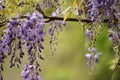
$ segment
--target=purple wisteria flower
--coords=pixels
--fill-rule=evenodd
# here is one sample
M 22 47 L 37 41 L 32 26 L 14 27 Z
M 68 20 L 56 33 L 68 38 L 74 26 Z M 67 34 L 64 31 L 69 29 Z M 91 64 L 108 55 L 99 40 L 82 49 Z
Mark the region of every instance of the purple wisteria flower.
M 108 36 L 110 41 L 114 41 L 113 40 L 114 31 L 110 30 L 108 30 L 109 34 Z
M 20 74 L 23 79 L 24 80 L 42 80 L 41 77 L 40 77 L 38 72 L 37 71 L 37 67 L 34 65 L 29 65 L 25 64 L 23 68 L 23 71 L 20 73 L 22 74 Z
M 108 30 L 109 35 L 108 36 L 110 41 L 114 44 L 118 44 L 120 41 L 120 37 L 119 33 L 120 35 L 119 31 L 117 32 L 112 30 Z
M 56 2 L 58 2 L 58 0 L 53 0 Z
M 52 2 L 51 0 L 43 0 L 43 3 L 45 7 L 55 7 Z
M 95 53 L 96 52 L 96 48 L 95 47 L 92 47 L 88 48 L 88 51 L 92 53 Z
M 0 80 L 3 80 L 3 77 L 0 72 Z
M 43 58 L 41 53 L 44 48 L 44 45 L 43 47 L 42 42 L 44 42 L 44 36 L 46 35 L 45 31 L 44 33 L 45 23 L 43 19 L 43 15 L 40 13 L 36 11 L 31 14 L 29 13 L 25 16 L 27 16 L 27 18 L 22 20 L 13 19 L 9 20 L 9 23 L 7 25 L 7 29 L 4 30 L 5 35 L 1 38 L 0 39 L 0 70 L 3 70 L 3 65 L 4 59 L 8 56 L 10 56 L 9 62 L 10 66 L 10 68 L 16 66 L 19 68 L 19 64 L 23 63 L 21 61 L 21 60 L 24 56 L 26 53 L 28 56 L 28 63 L 29 65 L 33 65 L 37 67 L 35 70 L 35 72 L 32 72 L 30 69 L 22 71 L 21 75 L 22 75 L 23 78 L 24 76 L 24 80 L 41 80 L 38 73 L 39 70 L 36 69 L 40 69 L 39 67 L 39 63 L 37 62 L 37 58 L 41 60 L 44 60 L 44 58 Z M 24 52 L 23 50 L 23 46 L 26 46 L 27 50 L 27 52 Z M 15 17 L 19 18 L 21 17 L 17 16 Z M 29 78 L 29 74 L 31 75 Z
M 90 53 L 86 53 L 85 55 L 88 60 L 87 64 L 88 66 L 88 68 L 91 72 L 92 62 L 92 55 Z
M 61 11 L 62 13 L 61 9 L 57 9 L 53 12 L 52 13 L 53 18 L 55 16 L 60 16 Z
M 95 65 L 99 62 L 99 58 L 102 53 L 99 52 L 95 54 L 94 57 L 94 66 L 97 66 Z
M 59 33 L 59 31 L 62 31 L 63 26 L 66 26 L 66 23 L 62 21 L 51 21 L 50 24 L 50 29 L 49 27 L 48 32 L 50 36 L 50 42 L 49 40 L 51 52 L 54 53 L 54 52 L 56 49 L 55 50 L 55 45 L 57 45 L 56 39 L 57 41 L 57 36 Z
M 94 35 L 94 34 L 91 30 L 87 29 L 86 32 L 86 38 L 88 39 L 92 39 Z
M 59 0 L 54 0 L 54 2 L 56 2 L 59 7 L 60 5 Z
M 0 70 L 3 70 L 3 66 L 2 63 L 4 63 L 4 59 L 7 57 L 5 53 L 4 52 L 4 44 L 3 46 L 1 39 L 0 42 Z

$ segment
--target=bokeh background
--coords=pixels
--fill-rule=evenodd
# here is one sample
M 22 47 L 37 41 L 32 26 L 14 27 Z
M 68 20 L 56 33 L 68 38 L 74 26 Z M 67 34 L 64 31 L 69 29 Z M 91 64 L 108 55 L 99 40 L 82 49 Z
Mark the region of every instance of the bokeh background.
M 45 49 L 42 54 L 45 60 L 44 61 L 40 61 L 42 71 L 40 73 L 42 80 L 107 80 L 107 76 L 109 75 L 111 71 L 109 68 L 110 64 L 109 65 L 110 60 L 111 62 L 112 56 L 111 44 L 107 37 L 107 29 L 102 30 L 101 34 L 99 35 L 97 39 L 96 46 L 98 51 L 102 52 L 102 54 L 96 67 L 96 68 L 91 76 L 88 72 L 87 64 L 87 60 L 85 56 L 85 53 L 87 53 L 87 48 L 85 42 L 86 44 L 87 40 L 85 40 L 85 32 L 82 28 L 82 25 L 79 23 L 72 22 L 68 22 L 66 26 L 67 27 L 63 27 L 63 31 L 58 35 L 58 41 L 57 39 L 58 44 L 56 47 L 56 51 L 52 54 L 49 47 L 49 37 L 48 32 L 45 38 L 45 42 L 43 43 L 45 47 Z M 6 80 L 22 80 L 22 78 L 20 76 L 23 64 L 27 62 L 27 57 L 26 55 L 22 61 L 23 63 L 20 67 L 20 69 L 19 69 L 15 67 L 13 68 L 9 68 L 8 60 L 5 61 L 8 63 L 4 64 L 4 68 L 3 75 L 5 79 Z M 49 27 L 48 25 L 47 27 Z M 47 32 L 47 29 L 46 30 Z

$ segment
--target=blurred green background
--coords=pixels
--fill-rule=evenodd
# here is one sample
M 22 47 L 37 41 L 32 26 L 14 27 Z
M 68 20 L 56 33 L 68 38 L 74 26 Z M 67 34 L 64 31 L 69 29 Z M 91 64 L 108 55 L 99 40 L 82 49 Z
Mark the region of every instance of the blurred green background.
M 110 66 L 109 62 L 112 58 L 112 51 L 110 45 L 111 47 L 111 44 L 108 39 L 107 36 L 107 31 L 105 28 L 102 32 L 98 38 L 96 44 L 97 50 L 102 52 L 102 56 L 100 58 L 100 62 L 98 63 L 96 68 L 92 75 L 89 75 L 87 65 L 87 60 L 85 56 L 85 54 L 87 51 L 87 49 L 85 43 L 85 31 L 82 30 L 81 24 L 72 22 L 68 22 L 66 27 L 63 27 L 63 31 L 58 35 L 58 44 L 56 47 L 56 51 L 55 51 L 53 56 L 51 56 L 51 53 L 49 47 L 49 35 L 47 34 L 45 38 L 45 42 L 44 43 L 45 49 L 42 54 L 45 59 L 44 61 L 40 61 L 41 66 L 40 66 L 42 70 L 40 73 L 42 80 L 107 80 L 107 77 L 111 71 L 110 72 L 109 66 Z M 3 77 L 4 75 L 5 80 L 22 80 L 21 76 L 20 78 L 20 73 L 22 69 L 23 63 L 20 68 L 21 69 L 15 68 L 17 67 L 11 68 L 9 68 L 9 64 L 7 62 L 4 66 Z M 24 63 L 26 63 L 27 59 L 25 56 L 23 62 Z M 7 59 L 6 62 L 8 61 Z

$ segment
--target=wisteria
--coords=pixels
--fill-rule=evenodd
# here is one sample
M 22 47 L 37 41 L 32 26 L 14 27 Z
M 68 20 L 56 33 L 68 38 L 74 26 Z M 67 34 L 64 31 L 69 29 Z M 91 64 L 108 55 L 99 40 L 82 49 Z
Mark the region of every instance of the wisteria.
M 91 71 L 92 61 L 92 55 L 88 53 L 84 56 L 86 56 L 88 60 L 87 64 L 90 71 Z
M 43 40 L 44 42 L 44 37 L 46 33 L 44 31 L 45 26 L 44 21 L 43 19 L 42 21 L 43 16 L 39 12 L 35 12 L 32 14 L 27 14 L 27 19 L 25 20 L 9 20 L 11 21 L 7 24 L 7 28 L 8 29 L 4 30 L 5 34 L 1 40 L 0 41 L 1 45 L 2 44 L 0 47 L 0 54 L 1 52 L 0 59 L 1 65 L 0 69 L 2 70 L 3 68 L 2 63 L 3 63 L 5 58 L 7 57 L 5 56 L 10 56 L 10 61 L 9 59 L 10 67 L 12 67 L 16 65 L 19 69 L 19 64 L 21 64 L 21 60 L 26 53 L 28 56 L 29 65 L 33 65 L 37 58 L 44 60 L 44 59 L 41 54 L 42 50 L 43 48 L 44 50 L 44 46 L 42 44 Z M 26 45 L 27 49 L 27 54 L 24 50 L 23 52 L 23 46 Z M 38 80 L 36 79 L 31 79 L 34 80 Z M 36 65 L 39 64 L 38 62 Z M 38 57 L 36 56 L 39 55 Z M 6 53 L 7 51 L 7 55 Z
M 21 77 L 25 80 L 42 80 L 40 76 L 39 75 L 39 71 L 41 71 L 40 66 L 38 59 L 43 60 L 44 60 L 42 53 L 45 47 L 43 44 L 44 40 L 45 41 L 44 37 L 47 33 L 48 31 L 49 37 L 49 43 L 52 54 L 56 50 L 55 46 L 56 46 L 58 42 L 57 41 L 59 32 L 63 30 L 63 26 L 66 26 L 66 21 L 75 21 L 81 23 L 81 22 L 86 24 L 82 25 L 85 26 L 88 22 L 89 26 L 85 27 L 85 33 L 86 39 L 85 37 L 86 42 L 89 42 L 85 56 L 88 60 L 87 64 L 88 66 L 89 71 L 92 72 L 94 68 L 95 67 L 96 67 L 100 57 L 103 53 L 96 48 L 96 42 L 103 29 L 107 28 L 108 32 L 107 34 L 108 38 L 111 42 L 114 55 L 114 58 L 120 58 L 120 0 L 81 0 L 83 1 L 78 0 L 74 0 L 73 4 L 74 3 L 75 7 L 73 6 L 67 7 L 67 9 L 65 3 L 62 7 L 64 1 L 56 0 L 41 0 L 41 2 L 33 1 L 30 3 L 29 1 L 21 0 L 22 1 L 16 0 L 12 2 L 8 1 L 14 5 L 16 12 L 13 17 L 9 16 L 9 18 L 6 17 L 9 15 L 4 15 L 8 12 L 11 13 L 5 8 L 8 8 L 12 5 L 6 6 L 8 4 L 6 0 L 2 0 L 1 2 L 0 0 L 0 28 L 5 26 L 5 29 L 1 30 L 2 34 L 3 32 L 3 37 L 0 33 L 0 80 L 3 80 L 2 72 L 4 68 L 2 63 L 5 63 L 5 59 L 9 56 L 10 57 L 9 62 L 10 69 L 11 68 L 15 66 L 19 68 L 22 63 L 22 59 L 26 54 L 28 57 L 28 62 L 24 65 L 23 70 L 21 73 Z M 47 14 L 43 12 L 50 8 L 52 8 L 55 10 L 50 14 L 52 15 L 45 15 Z M 16 9 L 18 9 L 23 7 L 27 8 L 31 8 L 29 12 L 23 12 Z M 48 22 L 50 27 L 49 27 L 46 33 L 45 31 L 47 22 Z M 104 26 L 103 22 L 107 22 L 107 26 Z M 71 16 L 69 15 L 73 14 L 71 15 L 76 17 L 75 18 L 71 18 Z M 28 6 L 28 5 L 32 5 L 33 6 Z M 26 48 L 26 51 L 23 49 Z M 77 13 L 74 12 L 77 11 Z
M 97 66 L 95 65 L 99 62 L 99 58 L 102 53 L 98 52 L 94 55 L 94 65 Z
M 43 0 L 43 3 L 45 7 L 55 7 L 52 2 L 51 0 Z
M 33 65 L 29 65 L 25 64 L 23 68 L 23 70 L 20 75 L 22 75 L 20 76 L 24 79 L 22 80 L 42 80 L 40 76 L 39 75 L 39 74 L 37 70 L 38 66 Z
M 107 35 L 112 44 L 112 47 L 114 55 L 115 58 L 119 58 L 120 48 L 119 50 L 120 46 L 120 27 L 119 29 L 120 22 L 119 17 L 120 19 L 120 1 L 118 0 L 83 0 L 85 1 L 81 2 L 80 6 L 83 6 L 84 4 L 84 9 L 78 9 L 79 16 L 82 16 L 83 15 L 91 21 L 88 28 L 86 28 L 86 38 L 87 44 L 89 40 L 89 46 L 87 47 L 89 52 L 84 55 L 86 56 L 88 60 L 87 64 L 90 72 L 92 72 L 94 68 L 92 68 L 97 66 L 95 65 L 99 62 L 99 58 L 101 54 L 105 54 L 104 53 L 98 52 L 96 48 L 96 44 L 97 38 L 101 33 L 101 31 L 107 27 L 108 33 L 108 35 Z M 108 19 L 107 26 L 103 26 L 102 21 L 103 23 L 105 19 Z M 83 26 L 85 26 L 84 24 Z
M 24 80 L 41 80 L 41 77 L 39 75 L 39 71 L 41 71 L 40 66 L 37 60 L 37 59 L 44 60 L 44 58 L 41 53 L 44 48 L 42 42 L 44 42 L 44 37 L 46 34 L 47 33 L 43 30 L 46 28 L 45 24 L 45 20 L 43 19 L 44 15 L 41 13 L 37 11 L 35 11 L 31 14 L 32 13 L 28 13 L 24 16 L 26 16 L 26 19 L 21 19 L 20 20 L 21 16 L 19 13 L 16 17 L 18 19 L 10 19 L 8 24 L 5 26 L 7 27 L 3 32 L 5 33 L 3 37 L 1 38 L 0 39 L 0 57 L 0 71 L 3 70 L 3 64 L 6 57 L 7 59 L 7 56 L 10 56 L 9 63 L 11 68 L 15 66 L 20 67 L 19 65 L 22 63 L 21 60 L 24 56 L 24 55 L 28 55 L 28 63 L 24 65 L 23 71 L 21 72 L 21 76 L 23 79 Z M 54 47 L 56 43 L 55 41 L 59 32 L 58 27 L 62 32 L 62 26 L 65 26 L 65 22 L 61 21 L 57 21 L 53 22 L 53 20 L 50 25 L 52 25 L 51 26 L 48 32 L 49 32 L 50 36 L 50 45 L 52 53 L 54 52 L 53 47 L 55 50 L 55 47 Z M 48 1 L 48 3 L 46 3 L 46 7 L 51 5 L 53 4 Z M 3 80 L 2 73 L 1 71 L 0 72 L 0 80 Z M 27 48 L 27 51 L 23 51 L 24 47 Z M 37 9 L 41 7 L 39 6 L 37 6 Z M 57 2 L 59 1 L 54 1 Z
M 62 31 L 62 27 L 65 26 L 66 23 L 62 21 L 54 21 L 56 22 L 51 21 L 50 24 L 50 29 L 49 27 L 48 32 L 50 35 L 50 41 L 49 42 L 51 51 L 52 51 L 53 54 L 54 52 L 56 49 L 55 50 L 55 45 L 57 45 L 57 35 L 59 35 L 59 31 Z
M 97 51 L 95 47 L 92 47 L 88 48 L 89 53 L 86 53 L 85 55 L 88 60 L 87 64 L 88 66 L 88 70 L 89 68 L 90 73 L 93 72 L 94 67 L 96 67 L 96 65 L 99 61 L 99 58 L 102 53 Z

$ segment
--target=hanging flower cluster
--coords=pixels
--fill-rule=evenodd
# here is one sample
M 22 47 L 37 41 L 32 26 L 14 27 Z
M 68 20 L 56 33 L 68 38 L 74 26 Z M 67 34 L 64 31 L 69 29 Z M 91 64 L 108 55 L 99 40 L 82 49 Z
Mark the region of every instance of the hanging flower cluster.
M 86 53 L 85 55 L 88 60 L 87 64 L 88 66 L 89 71 L 92 72 L 94 68 L 95 66 L 96 68 L 96 65 L 99 61 L 99 57 L 102 53 L 101 52 L 97 52 L 96 48 L 93 47 L 88 49 L 89 53 Z
M 4 59 L 8 56 L 10 56 L 10 61 L 9 59 L 10 67 L 16 66 L 15 65 L 19 68 L 19 64 L 21 64 L 21 60 L 25 54 L 28 55 L 28 60 L 29 65 L 27 66 L 32 65 L 38 65 L 39 63 L 37 62 L 37 58 L 44 60 L 44 59 L 41 54 L 42 50 L 43 48 L 44 50 L 44 46 L 42 44 L 43 40 L 44 42 L 44 37 L 46 33 L 44 31 L 45 25 L 42 14 L 36 11 L 32 14 L 27 14 L 27 19 L 19 20 L 10 20 L 8 24 L 7 25 L 7 29 L 3 31 L 6 33 L 4 35 L 0 41 L 0 55 L 1 53 L 0 58 L 0 66 L 1 64 L 0 68 L 2 71 L 3 67 Z M 22 49 L 24 49 L 24 47 L 28 49 L 27 50 L 26 52 Z M 18 18 L 21 16 L 17 16 Z M 34 79 L 32 80 L 36 80 L 38 79 Z M 7 55 L 6 53 L 7 51 Z M 25 80 L 27 80 L 26 78 Z

